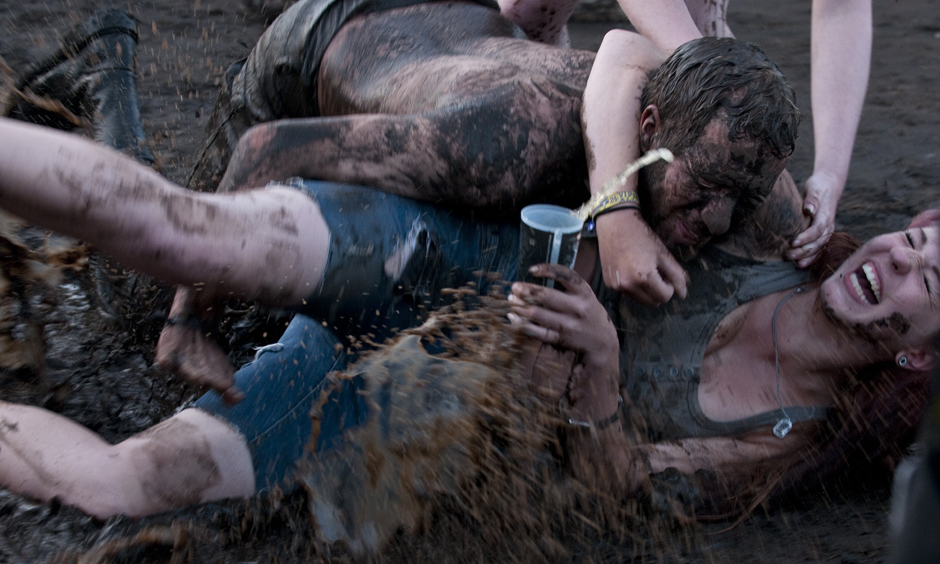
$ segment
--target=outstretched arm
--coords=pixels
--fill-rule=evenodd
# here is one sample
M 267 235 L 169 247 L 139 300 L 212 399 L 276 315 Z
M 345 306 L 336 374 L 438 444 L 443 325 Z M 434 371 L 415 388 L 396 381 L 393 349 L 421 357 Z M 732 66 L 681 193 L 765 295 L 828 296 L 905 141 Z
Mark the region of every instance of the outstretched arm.
M 421 200 L 476 207 L 499 206 L 506 203 L 525 201 L 547 191 L 571 189 L 569 181 L 583 165 L 581 140 L 575 132 L 581 102 L 565 85 L 545 80 L 501 80 L 481 71 L 476 75 L 492 87 L 472 91 L 465 99 L 427 111 L 413 114 L 361 114 L 275 121 L 254 126 L 241 137 L 218 190 L 230 191 L 295 177 L 361 185 Z M 577 56 L 571 60 L 587 66 L 589 59 Z M 560 181 L 560 170 L 566 181 Z
M 647 40 L 637 34 L 615 29 L 606 35 L 599 50 L 584 92 L 582 122 L 589 169 L 589 178 L 592 195 L 602 193 L 607 183 L 641 156 L 640 137 L 640 97 L 650 71 L 661 64 L 666 56 Z M 623 209 L 598 216 L 596 224 L 605 284 L 642 302 L 652 304 L 668 301 L 674 295 L 686 296 L 686 283 L 684 271 L 659 238 L 653 232 L 635 209 Z M 617 190 L 628 191 L 637 190 L 637 177 L 633 174 Z
M 870 0 L 814 0 L 812 12 L 812 101 L 815 148 L 814 173 L 806 180 L 803 212 L 812 218 L 812 226 L 794 239 L 789 257 L 801 266 L 808 266 L 833 232 L 837 205 L 845 186 L 855 137 L 865 97 L 869 74 L 872 43 L 872 6 Z
M 621 425 L 617 424 L 603 429 L 569 433 L 569 451 L 573 456 L 573 469 L 582 479 L 593 481 L 598 485 L 625 495 L 633 494 L 642 488 L 651 474 L 673 468 L 684 474 L 691 475 L 700 470 L 714 471 L 717 480 L 722 484 L 735 489 L 740 488 L 740 493 L 756 492 L 748 489 L 759 474 L 756 469 L 774 462 L 779 470 L 785 470 L 806 447 L 807 438 L 798 432 L 792 432 L 784 439 L 777 439 L 769 430 L 736 438 L 728 437 L 694 438 L 651 444 L 640 444 L 625 435 Z

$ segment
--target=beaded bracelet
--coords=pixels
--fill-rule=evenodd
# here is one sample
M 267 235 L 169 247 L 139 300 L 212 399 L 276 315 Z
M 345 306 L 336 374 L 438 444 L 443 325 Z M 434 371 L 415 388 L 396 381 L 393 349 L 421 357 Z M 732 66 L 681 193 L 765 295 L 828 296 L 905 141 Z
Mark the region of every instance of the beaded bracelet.
M 623 399 L 622 396 L 618 395 L 618 406 L 614 413 L 609 417 L 599 421 L 594 421 L 592 422 L 576 420 L 572 418 L 567 419 L 568 424 L 577 427 L 589 429 L 602 430 L 608 427 L 619 420 L 620 411 L 623 403 Z
M 599 215 L 608 211 L 613 211 L 614 206 L 631 206 L 639 210 L 639 198 L 636 191 L 630 190 L 628 191 L 622 191 L 609 194 L 596 203 L 589 213 L 590 218 L 593 219 Z

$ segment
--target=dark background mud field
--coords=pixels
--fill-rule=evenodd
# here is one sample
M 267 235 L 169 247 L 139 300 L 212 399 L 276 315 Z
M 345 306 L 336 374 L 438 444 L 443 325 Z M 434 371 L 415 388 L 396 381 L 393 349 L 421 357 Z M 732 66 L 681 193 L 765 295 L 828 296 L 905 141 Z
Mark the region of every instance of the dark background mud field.
M 42 369 L 30 371 L 0 370 L 0 399 L 42 405 L 77 420 L 115 442 L 161 420 L 197 392 L 151 366 L 153 339 L 166 308 L 166 294 L 160 287 L 91 256 L 92 267 L 69 273 L 54 287 L 22 290 L 21 326 L 38 330 Z M 246 55 L 266 24 L 257 9 L 245 9 L 239 0 L 166 0 L 159 2 L 110 2 L 90 0 L 0 0 L 0 55 L 10 68 L 20 70 L 33 56 L 53 50 L 60 34 L 98 8 L 117 7 L 129 10 L 140 21 L 139 80 L 144 126 L 163 173 L 176 183 L 184 183 L 225 67 Z M 839 207 L 838 226 L 862 237 L 902 227 L 916 212 L 940 200 L 940 10 L 934 0 L 889 0 L 875 3 L 875 32 L 871 78 L 847 188 Z M 67 507 L 45 508 L 0 489 L 0 562 L 73 561 L 82 552 L 93 562 L 108 541 L 117 561 L 186 561 L 263 562 L 329 558 L 331 553 L 304 541 L 309 522 L 291 498 L 273 509 L 270 502 L 214 504 L 138 523 L 120 518 L 100 524 Z M 777 501 L 759 509 L 735 528 L 730 521 L 657 532 L 655 538 L 609 541 L 602 535 L 588 542 L 564 542 L 570 550 L 561 560 L 609 562 L 812 562 L 853 564 L 883 562 L 888 550 L 887 514 L 890 498 L 887 472 L 855 469 L 846 476 L 791 500 Z M 810 0 L 783 2 L 731 0 L 730 25 L 739 38 L 760 43 L 795 84 L 799 103 L 807 117 L 790 170 L 799 183 L 811 174 L 813 146 L 809 96 L 809 38 Z M 595 50 L 607 28 L 629 24 L 583 21 L 570 27 L 575 46 Z M 386 558 L 392 561 L 436 560 L 451 553 L 447 546 L 411 551 L 409 543 L 400 543 Z M 486 562 L 490 555 L 469 548 L 466 557 Z M 123 539 L 132 547 L 122 551 L 114 539 Z

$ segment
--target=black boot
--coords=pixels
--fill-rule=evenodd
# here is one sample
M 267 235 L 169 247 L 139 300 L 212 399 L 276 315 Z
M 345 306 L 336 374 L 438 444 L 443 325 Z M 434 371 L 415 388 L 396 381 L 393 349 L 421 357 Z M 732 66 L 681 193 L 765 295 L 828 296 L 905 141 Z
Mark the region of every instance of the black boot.
M 118 10 L 107 10 L 95 13 L 63 38 L 61 47 L 53 54 L 33 64 L 18 80 L 16 87 L 20 92 L 59 101 L 70 113 L 93 122 L 96 141 L 130 154 L 143 163 L 153 164 L 154 157 L 146 142 L 141 122 L 136 84 L 135 57 L 138 36 L 135 22 L 128 13 Z M 73 129 L 77 126 L 61 112 L 49 107 L 41 107 L 21 97 L 12 106 L 10 117 L 61 129 Z

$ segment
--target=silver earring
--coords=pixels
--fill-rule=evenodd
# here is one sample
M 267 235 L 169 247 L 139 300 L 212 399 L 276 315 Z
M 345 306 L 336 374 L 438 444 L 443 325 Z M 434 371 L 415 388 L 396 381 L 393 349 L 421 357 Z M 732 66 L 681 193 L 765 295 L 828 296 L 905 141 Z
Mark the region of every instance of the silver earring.
M 897 363 L 899 367 L 904 367 L 908 364 L 908 360 L 906 356 L 902 356 L 898 359 Z

